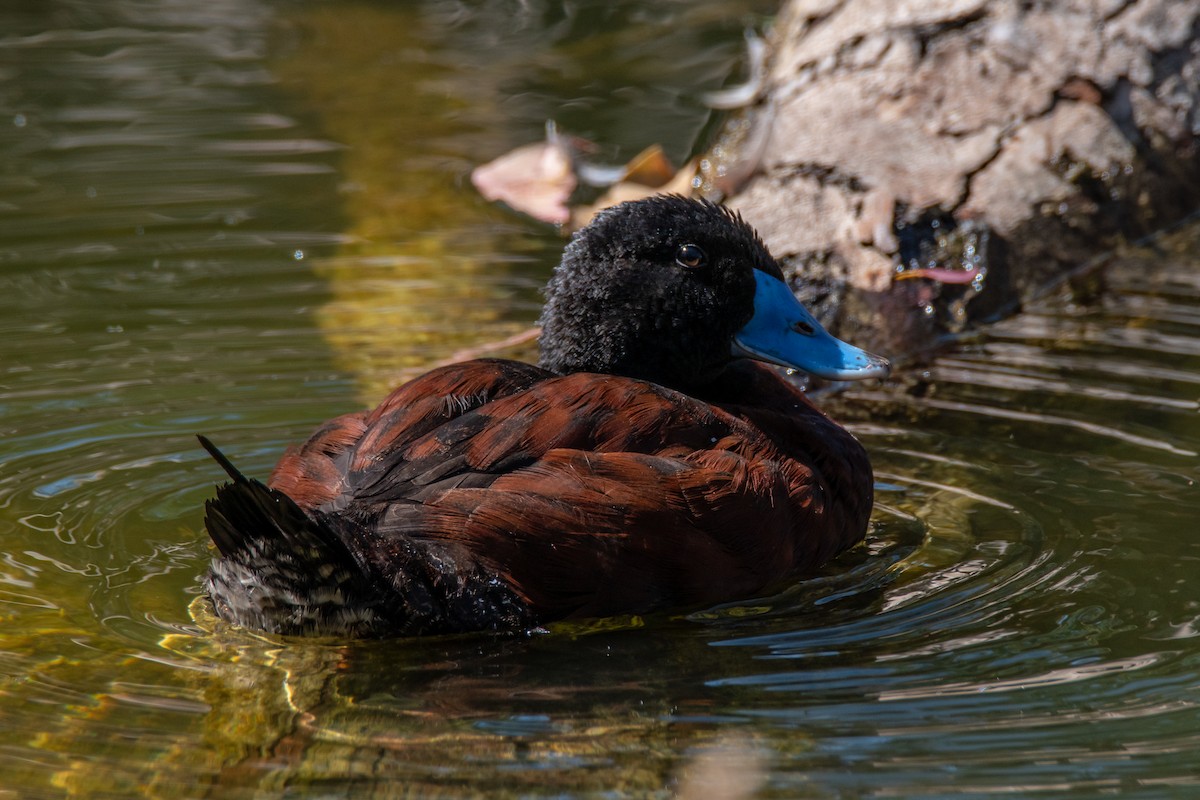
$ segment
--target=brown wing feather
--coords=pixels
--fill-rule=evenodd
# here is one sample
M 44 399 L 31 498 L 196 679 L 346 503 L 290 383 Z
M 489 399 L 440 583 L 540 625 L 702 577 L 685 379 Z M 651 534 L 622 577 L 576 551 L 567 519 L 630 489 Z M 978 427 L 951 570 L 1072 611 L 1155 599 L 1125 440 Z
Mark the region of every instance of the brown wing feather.
M 343 463 L 345 455 L 357 445 L 366 430 L 366 411 L 339 416 L 325 423 L 302 445 L 289 447 L 273 470 L 268 480 L 268 486 L 290 496 L 302 510 L 309 511 L 331 502 L 342 494 L 345 488 Z
M 469 557 L 511 585 L 545 619 L 648 611 L 655 608 L 707 603 L 754 591 L 785 576 L 792 568 L 794 508 L 789 504 L 784 476 L 776 466 L 751 465 L 734 453 L 703 453 L 687 459 L 632 453 L 600 453 L 557 449 L 519 470 L 496 477 L 486 488 L 453 487 L 419 505 L 392 506 L 376 526 L 375 535 L 429 543 Z M 759 509 L 751 527 L 744 518 L 747 507 Z
M 302 445 L 288 449 L 271 474 L 268 485 L 289 495 L 303 510 L 312 511 L 324 506 L 343 505 L 352 491 L 347 482 L 349 474 L 366 468 L 428 432 L 497 398 L 521 391 L 551 374 L 536 367 L 519 362 L 489 359 L 481 359 L 434 370 L 397 388 L 374 410 L 343 415 L 324 424 Z
M 449 564 L 463 574 L 491 574 L 506 582 L 540 619 L 602 615 L 710 603 L 754 593 L 799 570 L 812 568 L 861 537 L 867 512 L 838 510 L 830 501 L 831 492 L 866 492 L 865 509 L 870 507 L 870 470 L 857 442 L 771 373 L 752 368 L 710 403 L 639 380 L 584 374 L 556 377 L 531 366 L 483 361 L 438 370 L 400 388 L 371 413 L 340 417 L 283 459 L 271 484 L 301 490 L 300 504 L 313 514 L 350 517 L 363 536 L 347 543 L 382 581 L 400 581 L 388 554 L 414 543 L 443 569 Z M 759 402 L 743 407 L 737 401 L 744 389 Z

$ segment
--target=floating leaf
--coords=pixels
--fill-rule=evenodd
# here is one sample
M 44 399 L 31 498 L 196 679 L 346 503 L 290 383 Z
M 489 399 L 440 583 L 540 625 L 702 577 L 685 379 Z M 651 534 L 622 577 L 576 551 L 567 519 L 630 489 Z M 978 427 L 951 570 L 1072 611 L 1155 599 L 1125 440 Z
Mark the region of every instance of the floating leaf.
M 660 144 L 654 144 L 642 151 L 625 165 L 621 180 L 649 187 L 659 188 L 667 184 L 678 176 L 674 166 L 666 156 Z
M 591 205 L 578 207 L 572 211 L 570 221 L 572 229 L 579 229 L 585 225 L 602 209 L 624 202 L 641 199 L 658 194 L 671 194 L 692 195 L 697 168 L 697 162 L 694 158 L 681 169 L 667 182 L 658 186 L 650 186 L 629 180 L 622 181 L 614 185 Z
M 545 142 L 523 146 L 475 169 L 471 176 L 472 183 L 486 200 L 504 202 L 512 208 L 542 221 L 554 224 L 565 224 L 572 216 L 566 203 L 578 183 L 572 165 L 572 157 L 567 142 L 552 134 Z

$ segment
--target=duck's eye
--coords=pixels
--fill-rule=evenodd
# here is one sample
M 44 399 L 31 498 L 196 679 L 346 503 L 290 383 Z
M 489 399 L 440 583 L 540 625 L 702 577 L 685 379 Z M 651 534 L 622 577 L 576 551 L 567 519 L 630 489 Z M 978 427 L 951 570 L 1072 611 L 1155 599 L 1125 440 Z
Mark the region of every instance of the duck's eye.
M 701 267 L 706 265 L 707 261 L 707 257 L 703 249 L 697 245 L 688 243 L 680 246 L 675 254 L 676 262 L 681 266 L 692 269 Z

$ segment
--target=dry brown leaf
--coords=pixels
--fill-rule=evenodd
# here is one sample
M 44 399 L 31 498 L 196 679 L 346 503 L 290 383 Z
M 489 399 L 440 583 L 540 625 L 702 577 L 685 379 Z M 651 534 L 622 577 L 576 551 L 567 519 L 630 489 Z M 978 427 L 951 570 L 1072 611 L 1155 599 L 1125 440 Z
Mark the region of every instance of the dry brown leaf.
M 641 199 L 659 194 L 675 194 L 690 196 L 693 192 L 693 183 L 697 170 L 697 160 L 693 159 L 683 166 L 667 183 L 654 187 L 627 180 L 615 184 L 591 205 L 577 207 L 571 211 L 570 228 L 576 230 L 586 225 L 602 209 L 624 202 Z
M 557 138 L 553 137 L 547 141 L 520 147 L 474 170 L 471 176 L 472 183 L 486 200 L 504 202 L 515 210 L 551 224 L 564 224 L 570 220 L 571 214 L 567 202 L 577 183 L 567 145 Z
M 663 151 L 661 145 L 654 144 L 642 151 L 627 163 L 621 181 L 634 183 L 649 187 L 659 188 L 671 181 L 677 174 L 675 168 Z

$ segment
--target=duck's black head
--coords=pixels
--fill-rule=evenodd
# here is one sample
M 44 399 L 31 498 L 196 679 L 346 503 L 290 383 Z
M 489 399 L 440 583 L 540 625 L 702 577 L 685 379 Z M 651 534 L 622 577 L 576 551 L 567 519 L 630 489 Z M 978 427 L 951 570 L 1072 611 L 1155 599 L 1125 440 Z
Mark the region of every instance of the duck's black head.
M 573 238 L 546 289 L 547 301 L 542 317 L 541 365 L 557 373 L 596 372 L 635 377 L 686 390 L 711 382 L 735 357 L 750 357 L 841 380 L 887 374 L 887 361 L 840 342 L 825 332 L 788 289 L 779 266 L 755 232 L 737 214 L 711 203 L 674 196 L 659 196 L 607 208 Z

